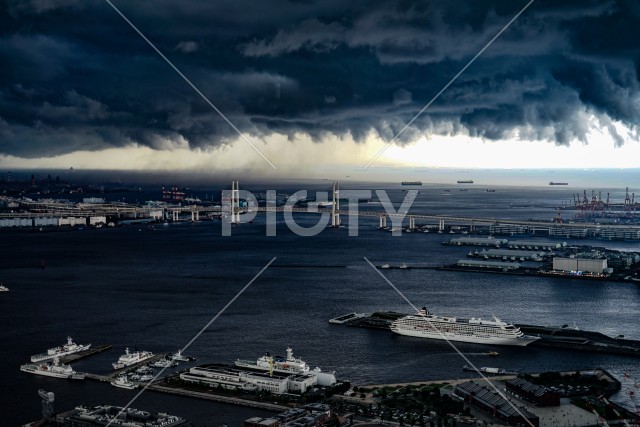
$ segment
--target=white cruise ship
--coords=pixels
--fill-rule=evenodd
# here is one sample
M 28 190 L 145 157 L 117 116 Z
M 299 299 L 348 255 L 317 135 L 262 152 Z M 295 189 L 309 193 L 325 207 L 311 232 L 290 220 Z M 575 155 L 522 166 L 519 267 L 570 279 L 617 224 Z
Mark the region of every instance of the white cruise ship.
M 287 354 L 286 358 L 279 356 L 273 357 L 268 352 L 263 356 L 256 361 L 257 362 L 237 359 L 235 363 L 236 366 L 266 371 L 293 374 L 312 374 L 317 377 L 318 385 L 325 386 L 330 386 L 335 385 L 337 381 L 335 377 L 334 373 L 324 373 L 317 367 L 311 370 L 306 362 L 293 356 L 293 351 L 290 347 L 286 349 Z
M 485 344 L 521 346 L 526 346 L 540 337 L 524 335 L 519 328 L 504 322 L 494 317 L 494 320 L 484 320 L 479 318 L 461 319 L 454 317 L 442 317 L 430 314 L 423 307 L 418 314 L 406 316 L 398 319 L 391 324 L 391 331 L 403 335 L 443 340 Z
M 144 351 L 138 351 L 131 353 L 127 347 L 125 350 L 125 354 L 120 356 L 119 360 L 112 364 L 114 370 L 120 369 L 125 367 L 130 366 L 148 359 L 149 359 L 155 356 L 152 352 Z
M 31 356 L 31 362 L 35 363 L 40 362 L 51 359 L 87 350 L 91 347 L 91 344 L 83 345 L 79 345 L 73 342 L 72 337 L 67 337 L 67 343 L 61 346 L 48 349 L 47 353 L 43 353 Z
M 20 369 L 21 371 L 34 374 L 59 378 L 64 378 L 83 379 L 85 374 L 78 374 L 68 365 L 60 364 L 58 358 L 55 358 L 53 363 L 27 364 L 21 365 Z

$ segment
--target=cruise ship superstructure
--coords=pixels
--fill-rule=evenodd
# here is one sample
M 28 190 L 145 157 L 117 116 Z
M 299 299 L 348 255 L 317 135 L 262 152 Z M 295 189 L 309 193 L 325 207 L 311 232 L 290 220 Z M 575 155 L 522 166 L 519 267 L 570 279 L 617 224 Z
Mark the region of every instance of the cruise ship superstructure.
M 154 357 L 154 353 L 146 351 L 142 351 L 130 352 L 128 347 L 125 350 L 125 354 L 120 357 L 117 362 L 113 363 L 112 365 L 115 370 L 124 368 Z
M 295 374 L 312 374 L 317 377 L 318 385 L 325 386 L 330 386 L 335 385 L 337 381 L 333 373 L 323 373 L 320 368 L 315 367 L 312 371 L 306 362 L 293 356 L 293 351 L 290 347 L 286 349 L 287 354 L 286 358 L 279 356 L 274 357 L 267 353 L 256 361 L 236 360 L 235 365 L 241 367 L 256 369 L 264 371 Z
M 72 337 L 67 337 L 67 343 L 61 346 L 48 349 L 46 353 L 39 354 L 31 356 L 31 362 L 35 363 L 75 353 L 82 351 L 87 350 L 91 347 L 91 344 L 83 345 L 79 345 L 73 342 Z
M 391 325 L 391 330 L 398 334 L 417 337 L 474 343 L 500 345 L 525 346 L 539 339 L 539 337 L 525 335 L 515 326 L 504 322 L 497 318 L 493 320 L 484 320 L 479 318 L 461 319 L 454 317 L 443 317 L 429 314 L 425 307 L 416 315 L 409 315 L 396 320 Z

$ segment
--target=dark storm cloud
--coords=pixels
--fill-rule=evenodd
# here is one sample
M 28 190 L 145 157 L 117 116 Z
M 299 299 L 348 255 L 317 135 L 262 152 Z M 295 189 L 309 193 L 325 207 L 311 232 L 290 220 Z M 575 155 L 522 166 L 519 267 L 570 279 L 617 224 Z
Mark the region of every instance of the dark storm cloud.
M 220 0 L 215 2 L 159 0 L 152 2 L 114 2 L 242 131 L 259 137 L 276 131 L 289 136 L 304 132 L 319 141 L 328 134 L 364 139 L 373 132 L 389 141 L 517 12 L 526 2 L 502 1 L 287 1 Z M 0 15 L 0 153 L 31 157 L 138 144 L 160 150 L 175 147 L 203 147 L 225 144 L 238 136 L 103 0 L 9 0 Z M 423 134 L 467 134 L 492 139 L 512 137 L 567 143 L 575 139 L 587 143 L 592 124 L 611 134 L 618 145 L 624 141 L 613 122 L 623 121 L 637 137 L 640 120 L 640 6 L 636 1 L 538 0 L 402 135 L 401 141 L 411 141 Z

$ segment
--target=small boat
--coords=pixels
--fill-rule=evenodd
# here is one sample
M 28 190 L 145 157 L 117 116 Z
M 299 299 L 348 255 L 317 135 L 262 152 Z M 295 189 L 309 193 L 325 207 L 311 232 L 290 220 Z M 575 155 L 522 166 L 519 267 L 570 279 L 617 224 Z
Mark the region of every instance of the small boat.
M 499 352 L 495 351 L 491 351 L 486 354 L 489 356 L 498 356 L 499 354 Z
M 167 359 L 161 359 L 149 365 L 156 368 L 161 368 L 174 367 L 178 365 L 177 363 L 171 360 Z
M 492 367 L 482 367 L 478 369 L 464 365 L 463 368 L 464 371 L 468 371 L 475 372 L 492 375 L 517 375 L 518 373 L 514 371 L 506 371 L 508 370 Z
M 192 357 L 183 356 L 181 353 L 182 350 L 180 349 L 173 355 L 171 359 L 175 361 L 182 361 L 187 362 L 195 360 L 195 359 L 196 358 Z
M 379 267 L 382 269 L 389 269 L 390 267 L 390 265 L 388 264 L 384 264 Z
M 133 389 L 137 388 L 137 385 L 127 380 L 126 376 L 122 375 L 115 380 L 110 382 L 112 386 L 120 388 L 129 389 Z
M 143 382 L 147 382 L 153 380 L 154 378 L 154 376 L 149 374 L 145 374 L 139 378 L 139 381 Z
M 410 267 L 404 263 L 403 263 L 398 267 L 401 269 L 407 269 Z
M 9 290 L 9 288 L 8 288 L 2 284 L 0 284 L 0 292 L 8 292 Z

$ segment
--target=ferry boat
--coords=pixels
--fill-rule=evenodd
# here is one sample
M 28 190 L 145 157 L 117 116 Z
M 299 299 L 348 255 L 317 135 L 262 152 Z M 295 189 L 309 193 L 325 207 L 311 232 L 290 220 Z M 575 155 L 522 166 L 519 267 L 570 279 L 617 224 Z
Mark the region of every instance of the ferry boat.
M 526 335 L 518 328 L 511 324 L 506 323 L 495 317 L 494 320 L 484 320 L 479 318 L 461 319 L 454 317 L 443 317 L 430 314 L 424 306 L 417 315 L 409 315 L 395 320 L 391 325 L 391 330 L 395 333 L 402 335 L 443 340 L 485 344 L 521 346 L 525 346 L 541 338 Z
M 324 373 L 317 367 L 311 370 L 306 362 L 293 356 L 293 351 L 289 346 L 286 351 L 287 357 L 278 356 L 274 357 L 268 352 L 263 356 L 259 358 L 256 362 L 237 359 L 235 365 L 240 367 L 272 372 L 277 372 L 289 374 L 312 374 L 316 376 L 318 385 L 325 386 L 331 386 L 335 385 L 337 381 L 335 377 L 334 373 Z
M 131 353 L 127 347 L 125 350 L 125 354 L 121 356 L 118 361 L 112 364 L 114 370 L 120 369 L 125 367 L 130 366 L 148 359 L 149 359 L 155 356 L 152 352 L 144 351 L 138 351 Z
M 135 389 L 139 386 L 129 381 L 128 381 L 127 377 L 123 375 L 121 375 L 113 381 L 110 382 L 111 385 L 115 387 L 127 389 Z
M 67 337 L 67 343 L 61 346 L 48 349 L 46 353 L 39 354 L 31 356 L 30 361 L 35 363 L 40 362 L 51 359 L 87 350 L 91 347 L 91 344 L 83 345 L 79 345 L 73 342 L 72 337 Z
M 58 378 L 75 379 L 83 379 L 85 374 L 79 374 L 74 371 L 71 366 L 60 363 L 58 358 L 54 358 L 53 363 L 26 364 L 19 367 L 21 371 L 34 374 Z

